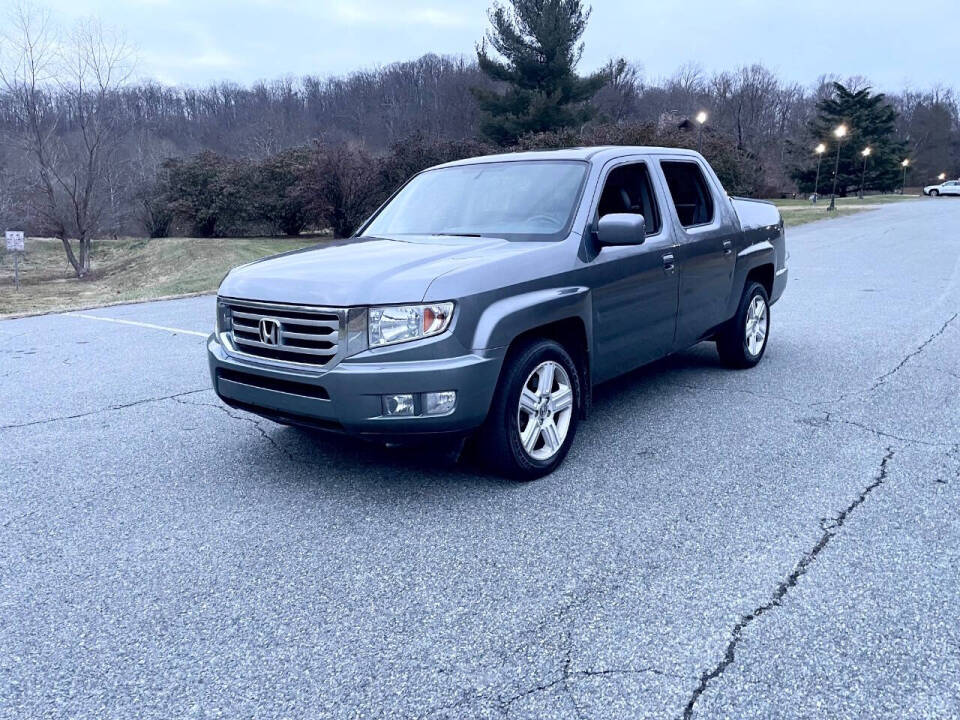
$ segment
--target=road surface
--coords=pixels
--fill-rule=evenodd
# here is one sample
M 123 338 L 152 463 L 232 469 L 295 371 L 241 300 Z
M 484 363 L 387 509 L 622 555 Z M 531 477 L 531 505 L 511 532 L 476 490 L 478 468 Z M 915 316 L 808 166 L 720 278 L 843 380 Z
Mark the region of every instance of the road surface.
M 771 345 L 759 368 L 738 372 L 721 369 L 712 345 L 702 345 L 598 389 L 593 413 L 560 471 L 534 484 L 513 484 L 418 454 L 309 435 L 225 408 L 209 389 L 203 339 L 213 323 L 212 297 L 0 321 L 0 718 L 125 718 L 956 718 L 960 698 L 960 202 L 942 199 L 899 204 L 789 231 L 791 282 L 772 315 Z

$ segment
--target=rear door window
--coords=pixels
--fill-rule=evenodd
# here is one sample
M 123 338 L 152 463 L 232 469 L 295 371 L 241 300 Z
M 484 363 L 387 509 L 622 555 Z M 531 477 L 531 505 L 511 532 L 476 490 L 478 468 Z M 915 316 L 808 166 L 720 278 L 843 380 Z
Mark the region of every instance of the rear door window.
M 680 223 L 684 228 L 711 223 L 714 217 L 714 203 L 709 187 L 698 164 L 684 161 L 662 161 L 661 164 Z

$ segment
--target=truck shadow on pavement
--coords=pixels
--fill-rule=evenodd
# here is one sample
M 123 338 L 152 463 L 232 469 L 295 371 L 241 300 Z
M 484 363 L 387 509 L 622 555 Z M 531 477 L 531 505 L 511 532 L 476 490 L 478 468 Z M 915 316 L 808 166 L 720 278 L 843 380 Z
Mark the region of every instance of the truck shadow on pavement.
M 365 475 L 390 483 L 406 483 L 415 479 L 445 480 L 491 486 L 521 487 L 525 485 L 500 478 L 487 471 L 468 443 L 462 448 L 454 441 L 390 446 L 339 434 L 289 427 L 272 430 L 277 426 L 244 413 L 291 465 L 323 468 L 325 478 Z M 620 404 L 627 403 L 630 410 L 641 416 L 662 400 L 662 393 L 672 385 L 678 374 L 693 370 L 702 381 L 704 374 L 728 372 L 721 365 L 712 346 L 704 343 L 628 373 L 594 388 L 591 417 L 581 425 L 571 453 L 558 471 L 578 464 L 577 447 L 580 443 L 600 444 L 609 430 L 608 424 L 618 421 L 606 415 Z

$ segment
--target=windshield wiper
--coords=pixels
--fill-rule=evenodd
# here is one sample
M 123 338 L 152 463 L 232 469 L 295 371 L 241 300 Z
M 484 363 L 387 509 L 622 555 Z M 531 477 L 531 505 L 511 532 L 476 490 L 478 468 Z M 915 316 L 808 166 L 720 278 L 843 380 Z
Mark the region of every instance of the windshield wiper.
M 431 233 L 432 236 L 460 237 L 474 237 L 479 238 L 483 235 L 476 233 Z

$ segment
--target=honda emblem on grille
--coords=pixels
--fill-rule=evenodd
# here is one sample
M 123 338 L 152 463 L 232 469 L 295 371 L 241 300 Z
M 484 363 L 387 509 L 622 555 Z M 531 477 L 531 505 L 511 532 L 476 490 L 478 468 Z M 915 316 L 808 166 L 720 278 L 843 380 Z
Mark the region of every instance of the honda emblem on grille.
M 279 344 L 281 327 L 280 323 L 276 320 L 269 318 L 261 318 L 259 322 L 259 333 L 260 341 L 264 344 L 274 346 Z

